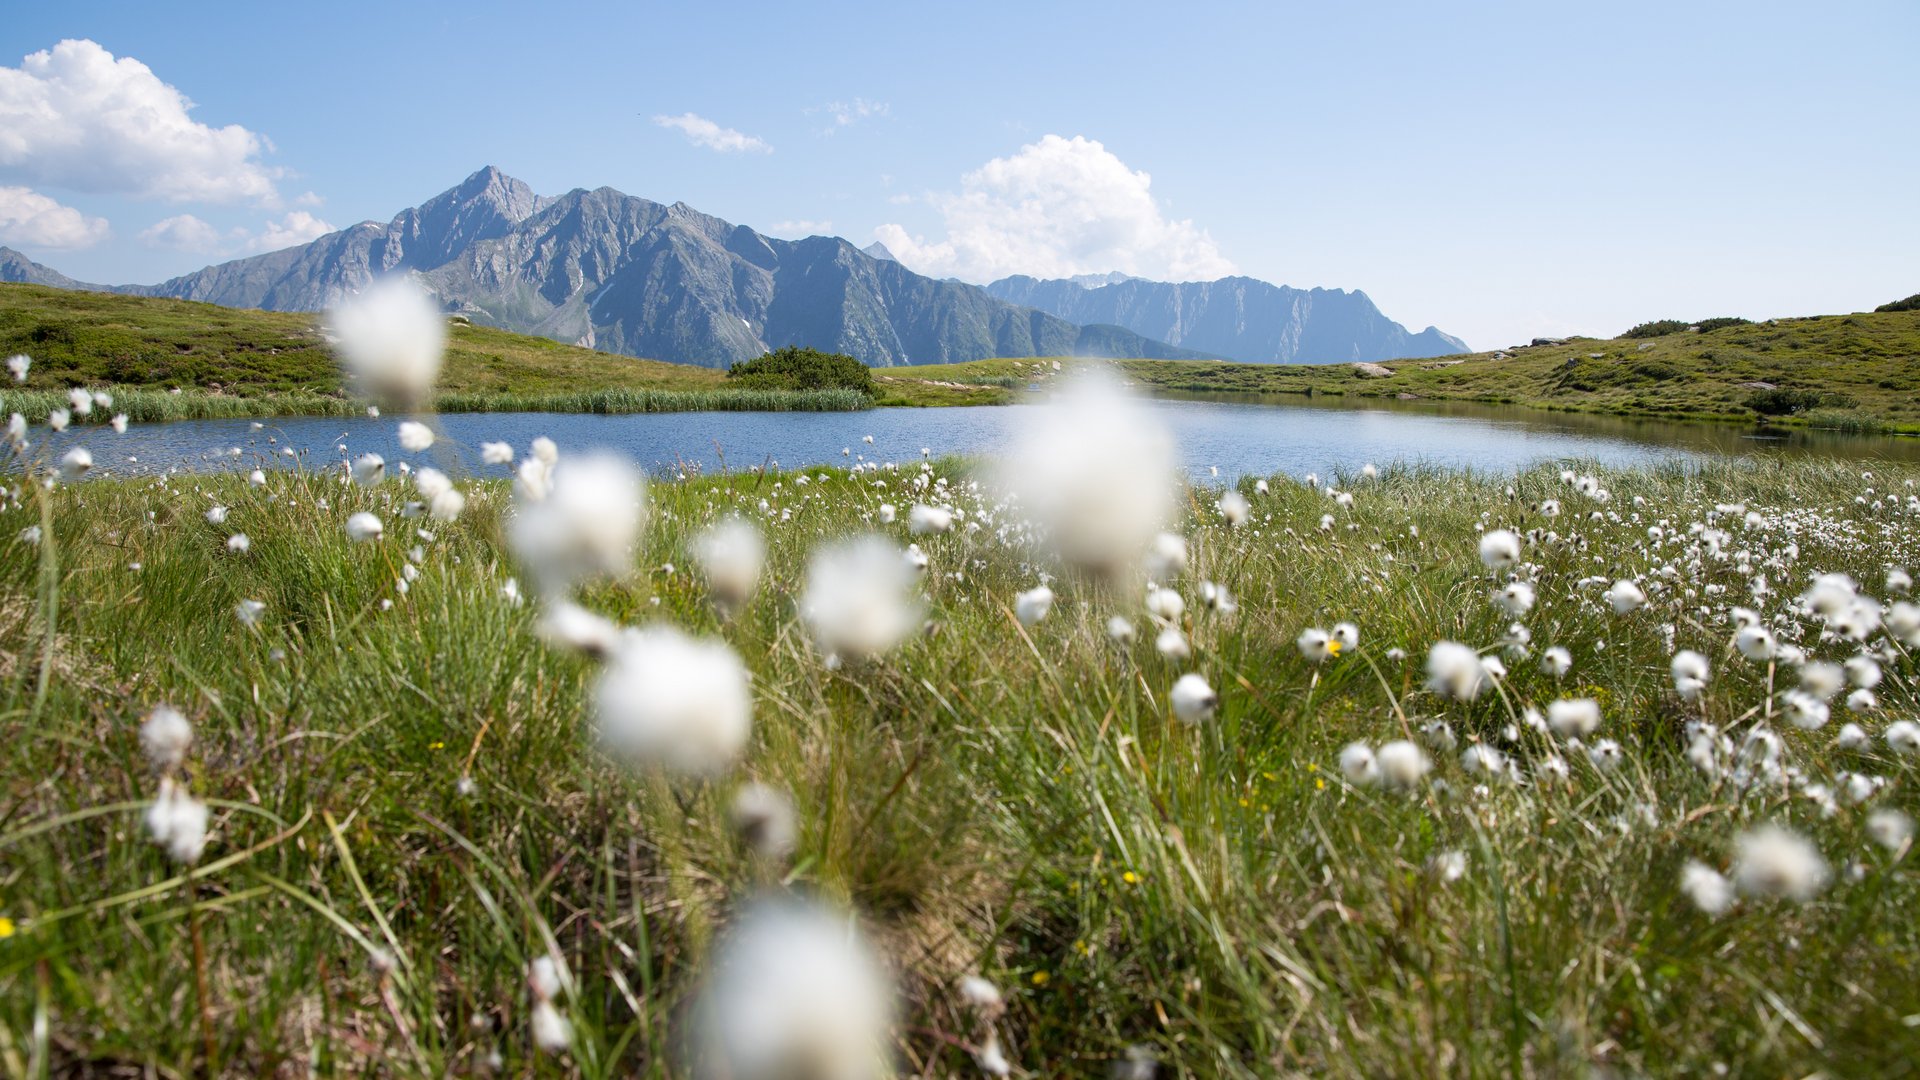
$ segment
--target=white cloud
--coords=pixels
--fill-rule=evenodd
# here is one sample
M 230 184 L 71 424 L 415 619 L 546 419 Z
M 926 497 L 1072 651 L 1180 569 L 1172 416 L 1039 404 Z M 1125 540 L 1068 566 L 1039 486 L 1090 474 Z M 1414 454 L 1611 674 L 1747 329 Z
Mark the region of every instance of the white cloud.
M 762 139 L 720 125 L 694 113 L 689 112 L 678 116 L 657 115 L 652 120 L 659 126 L 680 131 L 694 144 L 723 153 L 751 152 L 756 153 L 772 153 L 772 147 Z
M 304 244 L 334 231 L 335 227 L 303 209 L 287 213 L 281 220 L 268 222 L 260 233 L 250 238 L 246 246 L 251 250 L 265 252 Z
M 833 121 L 821 134 L 830 136 L 840 129 L 872 117 L 887 117 L 891 108 L 886 102 L 874 102 L 856 97 L 850 102 L 832 101 L 816 110 L 811 109 L 807 112 L 824 111 Z
M 211 127 L 189 118 L 193 103 L 137 59 L 115 56 L 91 40 L 64 40 L 53 48 L 25 56 L 18 68 L 0 68 L 0 173 L 40 184 L 80 191 L 180 201 L 276 203 L 278 171 L 257 160 L 267 144 L 263 137 L 240 126 Z
M 217 254 L 228 250 L 228 238 L 223 236 L 215 226 L 191 214 L 182 214 L 163 219 L 138 234 L 138 238 L 147 245 L 203 254 Z
M 925 198 L 944 217 L 945 239 L 915 237 L 897 223 L 879 226 L 874 235 L 904 263 L 919 272 L 983 282 L 1018 273 L 1050 278 L 1117 270 L 1144 277 L 1179 281 L 1211 279 L 1235 272 L 1208 234 L 1188 220 L 1169 220 L 1151 194 L 1149 173 L 1132 170 L 1098 141 L 1049 134 L 1009 157 L 997 158 L 962 177 L 959 194 L 932 194 Z
M 291 211 L 277 221 L 267 221 L 257 234 L 238 226 L 223 233 L 211 224 L 191 214 L 178 215 L 161 220 L 139 234 L 139 239 L 149 245 L 208 255 L 224 255 L 267 252 L 303 244 L 335 230 L 332 225 L 305 211 Z
M 110 232 L 107 220 L 87 216 L 50 198 L 24 187 L 0 186 L 0 244 L 49 249 L 76 249 L 88 247 L 106 238 Z
M 801 220 L 782 221 L 772 224 L 769 229 L 771 235 L 796 238 L 814 235 L 832 235 L 833 224 L 831 220 Z

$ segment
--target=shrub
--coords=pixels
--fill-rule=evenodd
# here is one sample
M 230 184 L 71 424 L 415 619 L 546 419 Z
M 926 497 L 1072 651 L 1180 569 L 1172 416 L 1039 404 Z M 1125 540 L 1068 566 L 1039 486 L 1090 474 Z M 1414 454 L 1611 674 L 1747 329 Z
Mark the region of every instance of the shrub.
M 1686 331 L 1693 325 L 1681 320 L 1666 319 L 1646 322 L 1636 325 L 1624 333 L 1619 337 L 1631 339 L 1659 337 Z
M 1747 398 L 1747 406 L 1760 414 L 1768 416 L 1785 416 L 1816 409 L 1851 409 L 1858 403 L 1845 394 L 1807 390 L 1777 388 L 1757 391 Z
M 1752 325 L 1752 321 L 1741 317 L 1717 317 L 1701 321 L 1694 327 L 1698 332 L 1705 333 L 1720 329 L 1731 327 Z
M 1875 308 L 1875 312 L 1899 312 L 1920 310 L 1920 292 L 1904 299 L 1881 305 Z
M 827 354 L 811 348 L 789 346 L 751 360 L 732 364 L 727 377 L 742 388 L 802 390 L 848 389 L 871 395 L 874 391 L 871 370 L 858 360 L 844 354 Z

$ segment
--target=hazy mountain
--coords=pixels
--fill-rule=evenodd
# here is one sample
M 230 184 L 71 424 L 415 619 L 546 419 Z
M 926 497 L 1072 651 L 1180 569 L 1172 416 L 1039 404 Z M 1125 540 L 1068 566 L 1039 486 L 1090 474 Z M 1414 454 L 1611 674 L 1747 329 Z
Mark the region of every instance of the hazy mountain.
M 1197 355 L 1113 326 L 1083 327 L 1063 318 L 996 299 L 979 287 L 924 277 L 834 237 L 777 240 L 676 203 L 669 207 L 607 188 L 547 197 L 490 167 L 386 223 L 365 222 L 301 246 L 227 262 L 151 286 L 117 287 L 113 291 L 284 311 L 317 311 L 387 271 L 415 271 L 451 309 L 486 324 L 636 356 L 721 367 L 790 344 L 844 352 L 875 365 L 949 362 L 1001 356 L 1089 354 L 1176 359 Z M 52 272 L 29 262 L 21 274 Z
M 1301 290 L 1244 277 L 1230 277 L 1210 282 L 1164 283 L 1111 274 L 1047 280 L 1015 275 L 986 285 L 988 293 L 1008 302 L 1031 306 L 1079 323 L 1112 323 L 1142 335 L 1215 356 L 1256 363 L 1301 363 L 1367 361 L 1457 354 L 1469 351 L 1465 343 L 1432 327 L 1415 334 L 1385 316 L 1363 292 L 1321 289 Z
M 32 260 L 19 252 L 0 245 L 0 282 L 33 284 L 59 288 L 86 291 L 114 291 L 110 288 L 77 281 Z

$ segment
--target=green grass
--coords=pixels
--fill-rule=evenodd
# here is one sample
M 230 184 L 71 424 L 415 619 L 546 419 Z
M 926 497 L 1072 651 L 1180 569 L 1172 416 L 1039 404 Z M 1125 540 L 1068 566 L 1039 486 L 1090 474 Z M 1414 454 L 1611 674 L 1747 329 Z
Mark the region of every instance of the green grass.
M 1193 361 L 1119 360 L 1127 374 L 1147 390 L 1176 393 L 1319 396 L 1342 400 L 1399 399 L 1476 402 L 1554 410 L 1686 420 L 1736 421 L 1831 427 L 1849 431 L 1920 432 L 1920 310 L 1778 320 L 1646 339 L 1576 340 L 1564 345 L 1522 348 L 1502 358 L 1495 352 L 1384 363 L 1391 377 L 1369 377 L 1351 364 L 1266 365 Z M 961 384 L 980 379 L 1048 377 L 1050 366 L 1035 360 L 997 360 L 890 371 L 894 381 L 921 379 Z M 1760 384 L 1837 396 L 1847 404 L 1785 417 L 1764 417 L 1748 404 Z
M 344 488 L 332 474 L 189 476 L 62 486 L 45 496 L 50 546 L 15 539 L 41 516 L 36 488 L 0 514 L 0 709 L 9 733 L 0 800 L 0 1054 L 10 1072 L 201 1071 L 201 991 L 219 1072 L 470 1073 L 497 1049 L 509 1074 L 670 1075 L 665 1050 L 719 927 L 766 879 L 729 836 L 724 807 L 740 776 L 791 790 L 802 815 L 800 848 L 782 882 L 852 905 L 893 962 L 901 988 L 900 1065 L 909 1074 L 972 1075 L 954 979 L 978 970 L 1007 991 L 1006 1052 L 1033 1076 L 1099 1076 L 1132 1045 L 1151 1047 L 1167 1076 L 1588 1074 L 1911 1075 L 1920 1004 L 1920 882 L 1911 853 L 1887 854 L 1863 838 L 1864 806 L 1824 816 L 1802 792 L 1738 790 L 1703 779 L 1682 757 L 1685 716 L 1738 727 L 1766 700 L 1769 672 L 1730 653 L 1727 608 L 1765 576 L 1776 615 L 1814 571 L 1847 571 L 1876 591 L 1888 564 L 1920 565 L 1909 499 L 1920 470 L 1789 460 L 1598 474 L 1614 498 L 1600 507 L 1542 468 L 1513 479 L 1416 470 L 1339 478 L 1354 508 L 1278 478 L 1245 527 L 1227 530 L 1203 489 L 1189 500 L 1191 665 L 1106 640 L 1113 612 L 1146 626 L 1139 595 L 1062 575 L 1052 617 L 1023 629 L 1009 607 L 1044 564 L 985 529 L 925 538 L 930 629 L 881 661 L 833 672 L 811 651 L 795 610 L 807 554 L 822 540 L 865 528 L 880 501 L 910 505 L 913 473 L 713 476 L 651 485 L 652 521 L 630 581 L 591 590 L 585 604 L 625 623 L 665 620 L 730 642 L 754 672 L 755 737 L 736 777 L 702 785 L 627 774 L 592 749 L 584 693 L 591 667 L 536 640 L 533 610 L 504 601 L 506 485 L 479 483 L 461 520 L 420 537 L 397 513 L 407 487 Z M 1495 743 L 1521 707 L 1592 696 L 1627 758 L 1611 773 L 1574 761 L 1571 782 L 1476 787 L 1452 754 L 1436 752 L 1438 786 L 1411 797 L 1346 785 L 1335 759 L 1349 740 L 1391 740 L 1429 717 Z M 1452 705 L 1421 689 L 1420 659 L 1442 638 L 1494 649 L 1507 630 L 1474 549 L 1481 524 L 1541 529 L 1532 648 L 1570 647 L 1575 669 L 1558 683 L 1517 655 L 1500 693 Z M 1719 920 L 1695 912 L 1675 887 L 1685 859 L 1726 866 L 1735 834 L 1761 821 L 1790 822 L 1848 874 L 1814 903 L 1749 900 Z M 188 784 L 215 807 L 215 836 L 199 869 L 184 879 L 144 837 L 139 816 L 155 785 L 135 743 L 138 718 L 168 700 L 196 724 Z M 693 532 L 731 510 L 769 528 L 768 578 L 746 611 L 722 623 L 690 570 Z M 523 964 L 551 938 L 580 984 L 567 1006 L 580 1038 L 570 1062 L 536 1061 L 528 1043 Z M 1833 727 L 1779 732 L 1809 780 L 1857 769 L 1888 781 L 1868 806 L 1920 811 L 1916 758 L 1834 749 Z M 1170 722 L 1167 688 L 1191 668 L 1221 691 L 1219 716 L 1195 729 Z M 1895 649 L 1869 730 L 1920 709 L 1914 659 Z M 1745 502 L 1763 526 L 1724 516 L 1727 558 L 1695 561 L 1686 526 L 1723 502 Z M 1302 627 L 1358 622 L 1359 650 L 1315 669 L 1292 646 Z M 1677 701 L 1666 671 L 1676 646 L 1708 653 L 1716 676 L 1704 707 Z M 1597 602 L 1589 574 L 1664 583 L 1647 609 L 1619 618 Z M 387 518 L 386 541 L 351 545 L 340 524 L 357 509 Z M 1231 617 L 1200 611 L 1197 580 L 1224 582 L 1242 604 Z M 965 463 L 934 462 L 973 519 L 991 512 L 964 494 Z M 1447 850 L 1465 854 L 1466 874 L 1449 885 L 1426 868 Z M 1548 748 L 1530 732 L 1509 749 L 1531 764 Z M 232 615 L 243 598 L 267 605 L 255 630 Z M 401 958 L 384 979 L 368 967 L 375 946 Z M 59 601 L 50 653 L 43 620 L 48 595 Z M 212 503 L 232 508 L 224 528 L 201 517 Z M 253 539 L 244 557 L 224 547 L 235 530 Z M 415 544 L 419 578 L 396 588 Z M 1852 654 L 1807 635 L 1816 656 Z
M 37 422 L 74 387 L 109 391 L 134 421 L 285 415 L 358 415 L 366 403 L 350 392 L 311 315 L 226 308 L 208 304 L 0 284 L 0 357 L 23 352 L 34 361 L 26 384 L 0 387 L 0 411 L 18 411 Z M 490 328 L 452 326 L 437 402 L 441 411 L 550 411 L 637 412 L 697 409 L 844 409 L 856 407 L 845 394 L 780 393 L 730 386 L 725 371 L 615 355 Z M 894 388 L 893 398 L 903 404 L 920 404 L 942 397 L 937 389 L 912 384 Z

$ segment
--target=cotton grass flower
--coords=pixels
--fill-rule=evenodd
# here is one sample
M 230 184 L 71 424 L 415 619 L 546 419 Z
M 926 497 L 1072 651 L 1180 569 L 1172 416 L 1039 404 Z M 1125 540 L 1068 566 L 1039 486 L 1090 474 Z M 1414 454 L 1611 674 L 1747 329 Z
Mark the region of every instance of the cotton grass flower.
M 1881 736 L 1890 750 L 1898 754 L 1907 755 L 1920 754 L 1920 723 L 1908 720 L 1901 720 L 1888 725 Z
M 77 480 L 91 470 L 94 464 L 92 454 L 84 447 L 73 447 L 61 459 L 58 470 L 60 478 L 67 481 Z
M 1489 683 L 1488 674 L 1481 657 L 1471 648 L 1463 644 L 1442 641 L 1431 646 L 1427 663 L 1428 688 L 1445 697 L 1459 701 L 1473 701 Z
M 1543 671 L 1557 679 L 1563 678 L 1570 672 L 1572 665 L 1572 657 L 1570 651 L 1563 647 L 1553 646 L 1544 651 L 1541 658 L 1540 665 Z
M 402 448 L 410 452 L 422 452 L 431 448 L 435 440 L 435 436 L 431 428 L 424 424 L 416 421 L 403 421 L 397 427 L 397 437 Z
M 1421 783 L 1431 768 L 1431 762 L 1424 751 L 1411 741 L 1395 740 L 1382 745 L 1374 755 L 1381 779 L 1390 787 L 1403 790 L 1412 788 Z
M 92 395 L 83 388 L 73 388 L 68 392 L 68 397 L 72 414 L 81 417 L 89 416 L 93 412 L 94 403 Z
M 1217 507 L 1229 527 L 1237 527 L 1245 523 L 1249 518 L 1251 509 L 1247 499 L 1236 490 L 1228 490 L 1222 494 L 1217 503 Z
M 1559 699 L 1548 704 L 1546 712 L 1546 723 L 1549 728 L 1564 739 L 1585 739 L 1597 731 L 1602 721 L 1602 713 L 1597 701 L 1585 698 Z
M 1132 622 L 1120 615 L 1114 615 L 1109 618 L 1106 624 L 1106 632 L 1110 640 L 1122 646 L 1131 645 L 1136 639 L 1136 630 Z
M 1680 889 L 1700 911 L 1710 916 L 1718 917 L 1730 909 L 1735 899 L 1735 891 L 1732 883 L 1716 870 L 1699 861 L 1689 861 L 1682 870 Z
M 1347 744 L 1341 751 L 1338 760 L 1342 773 L 1350 783 L 1358 785 L 1373 785 L 1381 780 L 1381 771 L 1372 748 L 1361 741 Z
M 358 512 L 349 516 L 345 524 L 346 533 L 353 542 L 363 543 L 380 539 L 384 531 L 384 524 L 378 516 L 370 512 Z
M 382 456 L 374 453 L 366 453 L 353 460 L 350 470 L 353 481 L 361 486 L 370 487 L 377 485 L 384 479 L 386 472 L 386 462 Z
M 799 609 L 817 647 L 829 656 L 851 660 L 877 656 L 895 647 L 918 628 L 923 611 L 914 594 L 917 575 L 899 547 L 883 537 L 870 535 L 833 544 L 814 551 Z
M 185 716 L 170 705 L 162 704 L 156 706 L 142 722 L 139 731 L 139 740 L 143 752 L 153 767 L 163 773 L 177 768 L 183 763 L 193 737 L 192 726 Z
M 1024 626 L 1031 627 L 1044 620 L 1050 611 L 1055 598 L 1052 590 L 1044 584 L 1016 595 L 1014 607 L 1016 618 Z
M 250 551 L 251 541 L 246 533 L 237 533 L 230 536 L 225 543 L 229 552 L 236 554 L 245 554 Z
M 188 867 L 198 862 L 205 849 L 210 814 L 207 806 L 192 797 L 169 778 L 162 778 L 159 794 L 146 812 L 145 822 L 149 835 L 153 842 L 165 848 L 170 859 Z
M 1914 824 L 1911 818 L 1900 811 L 1888 808 L 1874 811 L 1867 817 L 1866 828 L 1868 836 L 1876 843 L 1890 852 L 1898 852 L 1912 840 L 1914 833 Z
M 1523 581 L 1511 581 L 1494 593 L 1494 601 L 1510 617 L 1519 618 L 1530 612 L 1536 601 L 1535 591 L 1532 585 Z
M 1763 825 L 1736 838 L 1736 854 L 1732 877 L 1741 892 L 1753 896 L 1786 898 L 1805 903 L 1825 889 L 1831 877 L 1827 863 L 1815 846 L 1804 837 L 1776 825 Z
M 1341 646 L 1327 631 L 1314 627 L 1309 627 L 1301 632 L 1296 639 L 1295 645 L 1304 659 L 1311 664 L 1321 664 L 1339 655 Z
M 749 848 L 764 858 L 782 860 L 791 856 L 797 846 L 798 830 L 796 815 L 792 802 L 784 793 L 766 784 L 754 782 L 740 786 L 730 803 L 730 817 L 735 832 Z
M 1169 580 L 1185 573 L 1189 564 L 1189 548 L 1186 539 L 1178 534 L 1163 532 L 1155 536 L 1145 560 L 1147 572 L 1151 578 L 1158 580 Z
M 6 361 L 7 370 L 11 373 L 16 383 L 24 383 L 28 375 L 31 365 L 31 361 L 29 357 L 23 354 L 17 354 L 9 357 Z
M 1193 652 L 1189 641 L 1178 627 L 1169 626 L 1162 629 L 1155 638 L 1155 650 L 1162 658 L 1170 662 L 1181 662 L 1191 659 Z
M 661 766 L 684 775 L 709 776 L 723 771 L 739 755 L 751 731 L 752 702 L 748 672 L 733 649 L 722 641 L 695 639 L 670 626 L 660 625 L 629 633 L 619 641 L 593 691 L 593 702 L 600 743 L 613 755 L 639 767 Z
M 1767 627 L 1756 624 L 1741 627 L 1736 634 L 1734 644 L 1742 656 L 1753 662 L 1764 662 L 1776 658 L 1778 647 L 1774 634 Z
M 1181 619 L 1186 609 L 1184 599 L 1177 591 L 1157 586 L 1150 586 L 1146 594 L 1145 608 L 1154 618 L 1165 623 L 1174 623 Z
M 374 282 L 357 295 L 344 299 L 330 310 L 326 324 L 345 367 L 369 393 L 393 403 L 411 406 L 426 400 L 441 369 L 447 337 L 447 320 L 425 289 L 406 277 L 392 276 Z
M 1682 650 L 1674 655 L 1671 661 L 1671 674 L 1676 692 L 1682 700 L 1691 702 L 1699 700 L 1706 690 L 1710 676 L 1710 664 L 1706 656 L 1690 650 Z
M 994 484 L 1017 500 L 1019 511 L 1035 524 L 1063 560 L 1098 574 L 1115 577 L 1136 563 L 1175 511 L 1176 471 L 1171 439 L 1155 415 L 1124 390 L 1114 376 L 1101 372 L 1076 375 L 1049 404 L 1020 410 L 1014 440 L 995 468 Z
M 1482 535 L 1479 544 L 1479 553 L 1482 563 L 1491 571 L 1498 573 L 1509 569 L 1518 562 L 1521 554 L 1521 543 L 1518 535 L 1509 530 L 1491 530 Z
M 1218 695 L 1203 677 L 1196 673 L 1189 673 L 1180 677 L 1171 689 L 1169 697 L 1176 718 L 1181 722 L 1190 726 L 1200 724 L 1212 718 L 1219 703 Z
M 551 490 L 539 501 L 522 500 L 507 530 L 508 544 L 545 591 L 559 596 L 589 578 L 622 576 L 631 569 L 632 552 L 647 517 L 644 476 L 622 457 L 596 454 L 570 458 L 553 469 Z
M 1617 615 L 1625 615 L 1637 610 L 1646 603 L 1646 594 L 1636 582 L 1620 578 L 1604 593 L 1604 598 Z
M 706 985 L 694 1007 L 691 1075 L 702 1080 L 877 1080 L 889 1074 L 888 1036 L 892 1020 L 892 995 L 887 975 L 849 919 L 797 901 L 768 899 L 753 903 L 721 941 Z
M 528 986 L 532 1002 L 529 1018 L 530 1033 L 537 1048 L 548 1053 L 564 1053 L 571 1047 L 573 1033 L 570 1021 L 559 1011 L 555 1003 L 564 988 L 555 961 L 549 956 L 539 956 L 529 965 Z
M 511 444 L 499 441 L 488 441 L 481 444 L 481 455 L 483 463 L 490 465 L 510 465 L 514 462 L 515 453 Z
M 740 517 L 729 517 L 704 530 L 693 542 L 693 557 L 706 578 L 710 592 L 723 611 L 733 611 L 745 605 L 751 598 L 760 578 L 766 555 L 765 541 L 758 528 Z
M 914 535 L 939 535 L 951 530 L 953 522 L 953 515 L 950 509 L 923 504 L 915 504 L 909 510 L 909 532 Z

